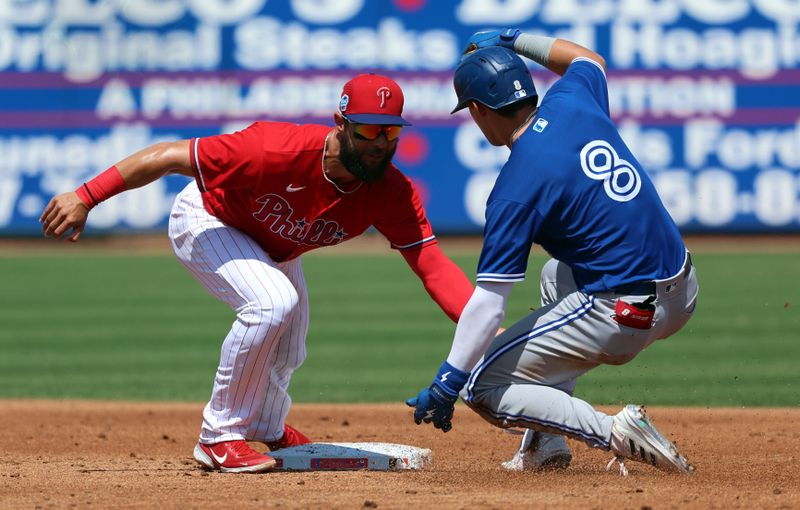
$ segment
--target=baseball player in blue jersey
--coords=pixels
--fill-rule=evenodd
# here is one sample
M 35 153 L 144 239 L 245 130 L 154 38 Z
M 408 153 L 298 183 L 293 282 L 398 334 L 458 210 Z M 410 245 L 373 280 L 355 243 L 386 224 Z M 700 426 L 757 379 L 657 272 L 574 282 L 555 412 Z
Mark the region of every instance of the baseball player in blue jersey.
M 693 314 L 698 290 L 694 267 L 677 228 L 662 203 L 649 177 L 621 138 L 609 115 L 605 62 L 601 56 L 572 42 L 508 30 L 475 33 L 453 77 L 458 103 L 453 112 L 466 108 L 490 144 L 512 149 L 487 201 L 484 241 L 477 271 L 477 286 L 458 323 L 450 352 L 431 385 L 406 403 L 415 408 L 414 419 L 448 432 L 457 396 L 488 421 L 502 428 L 521 427 L 528 429 L 516 457 L 503 465 L 509 469 L 567 467 L 572 455 L 564 436 L 613 452 L 609 468 L 618 460 L 621 474 L 626 475 L 625 458 L 645 462 L 662 469 L 691 473 L 693 468 L 674 446 L 656 430 L 641 406 L 628 405 L 615 415 L 606 415 L 572 395 L 578 376 L 601 364 L 625 364 L 655 340 L 667 338 L 682 328 Z M 553 257 L 541 270 L 541 307 L 496 337 L 513 284 L 525 278 L 531 244 L 538 243 Z M 562 76 L 549 90 L 540 104 L 529 70 L 516 53 L 524 55 Z

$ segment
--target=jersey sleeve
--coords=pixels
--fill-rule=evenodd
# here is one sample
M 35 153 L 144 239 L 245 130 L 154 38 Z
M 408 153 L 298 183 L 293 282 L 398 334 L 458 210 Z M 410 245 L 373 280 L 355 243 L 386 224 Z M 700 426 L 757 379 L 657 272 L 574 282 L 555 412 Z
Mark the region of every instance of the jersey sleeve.
M 401 254 L 414 272 L 418 276 L 429 295 L 454 322 L 458 322 L 461 315 L 474 290 L 472 285 L 462 270 L 443 253 L 438 243 L 431 243 L 425 246 L 401 250 Z
M 599 63 L 591 59 L 584 57 L 578 57 L 573 60 L 565 73 L 557 84 L 586 90 L 591 97 L 596 101 L 607 115 L 610 115 L 607 82 L 605 72 Z
M 410 180 L 400 173 L 391 186 L 393 196 L 389 198 L 383 206 L 381 213 L 375 221 L 375 228 L 390 241 L 392 248 L 404 250 L 427 245 L 436 241 L 432 227 L 427 217 L 421 198 Z
M 190 147 L 192 165 L 198 186 L 204 192 L 211 189 L 220 188 L 233 189 L 251 187 L 260 172 L 264 167 L 264 152 L 263 148 L 264 130 L 258 122 L 243 130 L 228 134 L 192 139 Z
M 537 211 L 524 204 L 507 200 L 492 200 L 487 206 L 483 245 L 479 261 L 476 282 L 514 282 L 524 280 L 528 259 L 535 235 L 542 221 L 541 217 Z

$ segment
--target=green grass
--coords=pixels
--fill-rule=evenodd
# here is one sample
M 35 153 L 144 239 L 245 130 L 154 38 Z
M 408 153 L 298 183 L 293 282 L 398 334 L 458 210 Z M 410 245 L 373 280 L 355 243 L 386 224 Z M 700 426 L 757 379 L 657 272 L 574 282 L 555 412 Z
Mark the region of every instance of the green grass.
M 84 255 L 1 257 L 0 267 L 0 397 L 135 399 L 203 401 L 208 397 L 221 343 L 234 314 L 204 291 L 171 256 Z M 683 331 L 668 340 L 658 342 L 623 367 L 600 367 L 580 379 L 576 394 L 598 405 L 635 401 L 655 405 L 742 406 L 800 406 L 800 323 L 800 258 L 795 254 L 698 254 L 693 257 L 699 269 L 701 292 L 697 314 Z M 294 376 L 290 389 L 294 402 L 400 402 L 428 383 L 449 350 L 454 326 L 428 297 L 401 257 L 394 254 L 362 256 L 310 255 L 304 259 L 312 310 L 307 361 Z M 545 259 L 539 255 L 531 259 L 528 281 L 516 286 L 507 315 L 509 325 L 538 301 L 538 272 Z M 473 276 L 475 256 L 458 256 L 453 259 Z

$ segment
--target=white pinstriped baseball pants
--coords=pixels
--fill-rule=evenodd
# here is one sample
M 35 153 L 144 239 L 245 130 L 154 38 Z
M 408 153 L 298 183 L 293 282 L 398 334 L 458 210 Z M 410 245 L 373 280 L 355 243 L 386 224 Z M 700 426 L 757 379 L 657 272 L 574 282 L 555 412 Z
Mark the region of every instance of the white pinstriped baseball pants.
M 176 198 L 169 220 L 169 237 L 177 258 L 210 293 L 230 306 L 236 313 L 236 318 L 222 345 L 220 360 L 214 381 L 211 397 L 204 410 L 200 441 L 207 444 L 240 439 L 269 442 L 280 438 L 291 403 L 287 390 L 291 376 L 306 357 L 305 340 L 308 328 L 309 309 L 305 282 L 299 258 L 283 263 L 274 262 L 255 241 L 240 231 L 223 223 L 204 209 L 201 194 L 193 181 Z M 181 319 L 191 321 L 191 316 Z

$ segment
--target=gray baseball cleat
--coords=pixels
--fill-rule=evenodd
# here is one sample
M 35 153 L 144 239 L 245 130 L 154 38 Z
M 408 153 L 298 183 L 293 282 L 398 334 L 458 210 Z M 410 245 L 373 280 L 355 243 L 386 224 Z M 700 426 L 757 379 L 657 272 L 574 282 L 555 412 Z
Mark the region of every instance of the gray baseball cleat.
M 504 469 L 512 471 L 545 471 L 566 469 L 571 462 L 572 454 L 564 436 L 535 431 L 531 429 L 527 429 L 524 434 L 519 448 L 512 459 L 501 464 Z
M 692 474 L 695 468 L 678 451 L 677 447 L 658 432 L 646 414 L 643 406 L 629 404 L 624 409 L 614 416 L 613 421 L 610 447 L 615 456 L 607 465 L 607 469 L 611 468 L 616 460 L 620 465 L 620 473 L 627 477 L 628 471 L 624 464 L 623 459 L 629 459 L 650 464 L 665 471 L 676 471 L 687 474 Z

